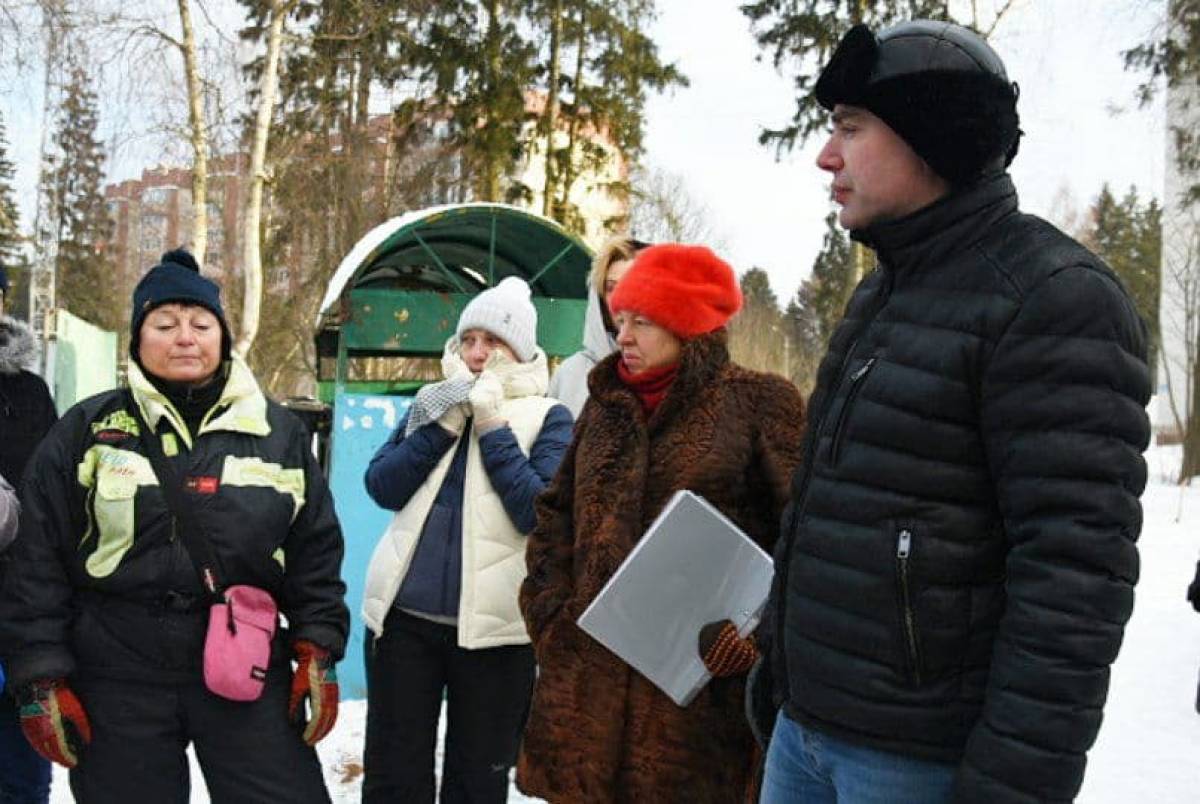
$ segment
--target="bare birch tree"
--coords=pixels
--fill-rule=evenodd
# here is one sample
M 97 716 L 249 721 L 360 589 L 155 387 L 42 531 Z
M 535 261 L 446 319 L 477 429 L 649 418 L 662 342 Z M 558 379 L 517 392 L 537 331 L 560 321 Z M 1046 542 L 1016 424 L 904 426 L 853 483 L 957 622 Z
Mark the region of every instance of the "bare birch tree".
M 179 45 L 183 59 L 188 98 L 189 119 L 193 157 L 192 180 L 192 227 L 191 250 L 201 265 L 205 264 L 205 255 L 207 247 L 208 220 L 207 197 L 207 134 L 203 103 L 202 83 L 197 62 L 196 40 L 190 12 L 190 0 L 177 0 L 181 26 L 181 39 Z
M 297 0 L 271 0 L 269 8 L 270 21 L 265 64 L 261 75 L 249 166 L 250 182 L 243 222 L 243 254 L 244 290 L 241 332 L 234 350 L 242 356 L 247 355 L 257 335 L 262 302 L 263 272 L 261 253 L 261 230 L 268 138 L 274 106 L 284 22 Z
M 127 16 L 119 19 L 117 25 L 128 26 L 135 37 L 144 38 L 179 53 L 183 64 L 183 74 L 189 123 L 186 137 L 192 153 L 192 221 L 189 248 L 202 266 L 206 264 L 208 225 L 207 187 L 208 183 L 208 128 L 204 111 L 205 92 L 197 52 L 197 39 L 191 13 L 191 0 L 176 0 L 180 26 L 179 39 L 167 32 L 152 14 Z M 136 53 L 127 54 L 127 61 L 139 62 Z
M 647 242 L 680 242 L 706 245 L 718 252 L 725 251 L 725 240 L 714 223 L 712 210 L 694 194 L 682 175 L 652 166 L 638 166 L 630 174 L 630 193 L 629 230 L 634 237 Z

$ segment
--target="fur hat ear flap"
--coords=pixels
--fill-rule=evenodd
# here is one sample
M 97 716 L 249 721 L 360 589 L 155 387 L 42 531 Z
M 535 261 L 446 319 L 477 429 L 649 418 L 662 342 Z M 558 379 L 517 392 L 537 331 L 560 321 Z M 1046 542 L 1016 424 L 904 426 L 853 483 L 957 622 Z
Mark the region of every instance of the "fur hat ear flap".
M 860 105 L 871 72 L 877 61 L 879 53 L 879 43 L 877 38 L 866 25 L 859 24 L 852 27 L 843 38 L 835 50 L 829 62 L 819 76 L 813 91 L 819 104 L 826 109 L 831 109 L 838 103 Z

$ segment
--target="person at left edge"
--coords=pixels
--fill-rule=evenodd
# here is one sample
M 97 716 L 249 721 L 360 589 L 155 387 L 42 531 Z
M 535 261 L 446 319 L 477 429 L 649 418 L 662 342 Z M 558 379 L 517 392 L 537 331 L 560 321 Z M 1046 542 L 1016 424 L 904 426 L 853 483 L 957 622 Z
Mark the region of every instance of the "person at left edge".
M 340 572 L 343 544 L 331 497 L 298 418 L 265 397 L 244 361 L 230 354 L 231 339 L 216 285 L 202 276 L 190 253 L 170 252 L 140 280 L 133 294 L 128 388 L 100 393 L 70 408 L 37 450 L 25 475 L 21 529 L 0 607 L 0 634 L 26 735 L 42 754 L 70 768 L 71 791 L 79 802 L 189 801 L 187 746 L 192 743 L 213 802 L 328 802 L 314 743 L 332 727 L 338 698 L 333 663 L 343 652 L 349 622 Z M 200 675 L 208 609 L 192 560 L 178 536 L 145 449 L 147 438 L 159 438 L 166 459 L 175 462 L 200 528 L 211 541 L 226 585 L 249 584 L 269 591 L 288 625 L 274 644 L 264 692 L 256 702 L 235 703 L 208 692 Z M 150 433 L 133 416 L 135 404 Z
M 9 299 L 9 283 L 7 273 L 0 265 L 0 473 L 15 487 L 19 487 L 26 466 L 34 450 L 58 418 L 55 406 L 45 381 L 30 368 L 37 362 L 39 348 L 28 325 L 2 312 Z M 49 801 L 51 774 L 49 763 L 32 749 L 22 734 L 17 706 L 9 688 L 0 693 L 0 804 L 45 804 Z

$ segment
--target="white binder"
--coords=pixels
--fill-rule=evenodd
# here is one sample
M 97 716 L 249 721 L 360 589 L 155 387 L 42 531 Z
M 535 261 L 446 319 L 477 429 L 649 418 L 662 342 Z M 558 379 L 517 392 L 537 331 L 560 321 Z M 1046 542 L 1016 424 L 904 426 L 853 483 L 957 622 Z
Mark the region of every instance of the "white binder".
M 702 626 L 729 618 L 745 637 L 757 624 L 770 590 L 773 574 L 772 558 L 705 499 L 684 489 L 673 496 L 647 532 L 577 621 L 583 630 L 653 682 L 679 706 L 687 706 L 711 677 L 697 653 L 697 639 Z

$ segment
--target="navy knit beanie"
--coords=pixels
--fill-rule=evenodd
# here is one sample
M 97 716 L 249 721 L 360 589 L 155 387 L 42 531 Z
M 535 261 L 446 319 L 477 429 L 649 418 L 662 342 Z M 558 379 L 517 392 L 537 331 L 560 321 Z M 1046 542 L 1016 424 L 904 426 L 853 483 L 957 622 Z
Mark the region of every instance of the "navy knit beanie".
M 133 291 L 130 349 L 131 357 L 136 361 L 140 359 L 138 354 L 140 330 L 147 314 L 156 307 L 170 303 L 198 305 L 207 309 L 218 318 L 222 332 L 222 360 L 230 359 L 232 340 L 220 299 L 220 289 L 215 283 L 200 274 L 200 267 L 191 253 L 184 249 L 177 249 L 163 254 L 159 264 L 150 269 L 143 277 Z

